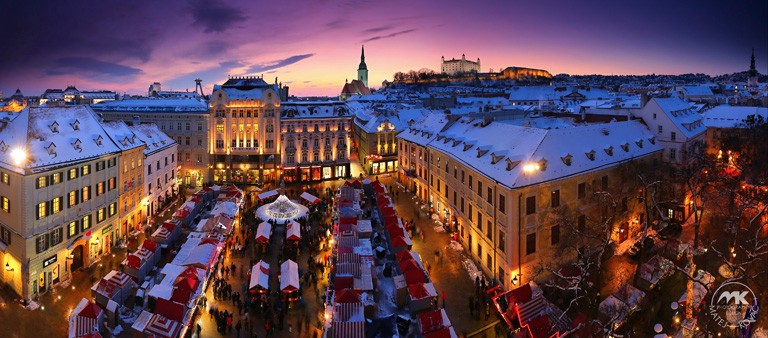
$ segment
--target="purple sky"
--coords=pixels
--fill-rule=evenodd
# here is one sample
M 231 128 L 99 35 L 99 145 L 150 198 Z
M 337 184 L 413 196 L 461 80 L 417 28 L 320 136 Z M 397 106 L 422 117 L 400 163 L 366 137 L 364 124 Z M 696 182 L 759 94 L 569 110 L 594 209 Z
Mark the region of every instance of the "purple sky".
M 693 72 L 714 75 L 747 70 L 751 48 L 755 48 L 758 71 L 768 74 L 768 1 L 746 0 L 735 3 L 719 1 L 606 1 L 586 0 L 490 1 L 400 0 L 378 1 L 359 0 L 337 1 L 324 0 L 240 1 L 199 0 L 129 1 L 95 0 L 87 1 L 3 1 L 0 5 L 0 30 L 3 46 L 0 50 L 0 88 L 8 97 L 18 87 L 27 95 L 39 95 L 47 88 L 62 88 L 75 83 L 80 90 L 104 89 L 143 94 L 151 82 L 160 81 L 165 89 L 194 89 L 193 79 L 200 76 L 208 94 L 213 83 L 221 83 L 230 75 L 262 75 L 271 83 L 276 75 L 295 95 L 337 95 L 346 79 L 355 79 L 361 44 L 365 44 L 370 86 L 377 87 L 396 72 L 427 68 L 439 70 L 440 56 L 480 58 L 483 71 L 511 66 L 542 68 L 556 74 L 676 74 Z

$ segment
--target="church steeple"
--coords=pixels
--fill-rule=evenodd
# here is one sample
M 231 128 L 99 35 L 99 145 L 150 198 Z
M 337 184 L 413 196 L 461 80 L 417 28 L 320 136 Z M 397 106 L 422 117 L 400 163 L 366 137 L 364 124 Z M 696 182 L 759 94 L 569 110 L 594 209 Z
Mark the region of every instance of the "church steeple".
M 756 73 L 755 59 L 754 48 L 752 48 L 751 60 L 750 65 L 750 73 Z
M 368 71 L 366 63 L 365 64 L 364 46 L 362 46 L 361 51 L 361 60 L 358 69 L 358 80 L 362 82 L 367 88 L 368 86 Z

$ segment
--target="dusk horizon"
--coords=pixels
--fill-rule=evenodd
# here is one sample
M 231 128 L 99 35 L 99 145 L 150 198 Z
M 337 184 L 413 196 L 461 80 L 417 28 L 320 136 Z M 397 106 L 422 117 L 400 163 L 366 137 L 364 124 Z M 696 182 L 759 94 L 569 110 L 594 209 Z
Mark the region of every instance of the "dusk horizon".
M 114 3 L 82 4 L 68 16 L 59 15 L 72 7 L 54 2 L 44 6 L 15 2 L 2 5 L 4 13 L 37 12 L 36 16 L 14 15 L 0 23 L 8 47 L 1 52 L 0 89 L 9 97 L 18 87 L 26 95 L 38 95 L 47 89 L 75 85 L 81 90 L 113 90 L 121 93 L 144 94 L 151 83 L 160 81 L 165 89 L 194 90 L 194 79 L 200 77 L 207 93 L 230 76 L 263 76 L 270 84 L 276 77 L 296 95 L 338 95 L 346 79 L 354 79 L 361 46 L 365 47 L 371 87 L 376 88 L 396 73 L 425 68 L 439 71 L 441 57 L 481 60 L 481 72 L 515 66 L 548 70 L 553 75 L 564 73 L 574 75 L 627 75 L 704 73 L 713 76 L 746 71 L 754 47 L 758 72 L 768 74 L 768 33 L 760 16 L 768 11 L 766 2 L 755 2 L 753 8 L 723 8 L 720 2 L 658 4 L 601 4 L 597 1 L 577 4 L 555 1 L 513 4 L 488 1 L 465 9 L 429 1 L 414 4 L 398 3 L 383 4 L 369 1 L 317 2 L 295 1 L 283 7 L 269 3 L 252 6 L 214 1 L 177 1 L 161 4 L 140 2 L 117 7 Z M 181 13 L 172 17 L 164 17 L 170 11 Z

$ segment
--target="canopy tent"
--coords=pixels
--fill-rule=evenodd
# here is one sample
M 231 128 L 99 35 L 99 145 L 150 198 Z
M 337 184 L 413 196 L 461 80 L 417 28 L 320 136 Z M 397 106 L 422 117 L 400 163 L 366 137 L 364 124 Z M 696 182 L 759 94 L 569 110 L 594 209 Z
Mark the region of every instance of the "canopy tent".
M 419 315 L 419 322 L 422 334 L 426 334 L 432 332 L 451 326 L 451 324 L 444 309 L 439 309 L 427 312 L 426 312 Z
M 253 265 L 252 269 L 250 282 L 249 289 L 253 289 L 259 287 L 266 290 L 269 289 L 269 265 L 263 261 L 259 261 L 257 264 Z
M 267 199 L 278 195 L 278 191 L 276 190 L 271 190 L 266 192 L 265 192 L 258 195 L 258 198 L 261 200 Z
M 354 322 L 333 322 L 331 326 L 331 331 L 332 333 L 331 338 L 366 338 L 365 329 L 365 322 L 361 321 L 356 321 Z
M 313 204 L 319 202 L 320 200 L 320 199 L 306 192 L 304 192 L 299 196 L 302 198 Z
M 156 337 L 169 338 L 174 338 L 178 336 L 180 332 L 181 328 L 181 324 L 177 321 L 170 319 L 158 314 L 154 314 L 145 329 L 144 333 L 150 336 Z
M 286 239 L 290 241 L 297 241 L 301 239 L 301 230 L 300 232 L 301 227 L 299 223 L 294 221 L 290 221 L 286 226 Z
M 432 300 L 437 297 L 437 293 L 432 283 L 420 283 L 416 284 L 412 284 L 407 286 L 408 294 L 411 301 L 411 312 L 417 312 L 428 309 L 432 307 Z
M 413 269 L 406 271 L 403 273 L 405 277 L 406 283 L 408 285 L 426 283 L 426 277 L 424 271 L 419 268 L 417 269 Z
M 264 222 L 260 223 L 257 229 L 256 236 L 256 241 L 261 242 L 259 243 L 264 244 L 268 243 L 271 235 L 271 224 L 267 222 Z
M 69 318 L 69 322 L 68 337 L 73 338 L 86 336 L 95 333 L 99 333 L 99 326 L 104 317 L 104 312 L 99 306 L 83 297 L 75 309 L 72 312 Z
M 299 285 L 298 264 L 290 259 L 281 264 L 281 269 L 280 288 L 282 292 L 289 292 L 294 291 L 299 289 L 300 283 Z

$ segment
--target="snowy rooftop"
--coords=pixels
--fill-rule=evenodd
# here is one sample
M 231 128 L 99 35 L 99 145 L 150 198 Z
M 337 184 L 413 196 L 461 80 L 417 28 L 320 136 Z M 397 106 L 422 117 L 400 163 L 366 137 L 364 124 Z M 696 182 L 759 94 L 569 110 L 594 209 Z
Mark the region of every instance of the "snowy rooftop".
M 390 115 L 373 112 L 357 112 L 358 119 L 356 119 L 354 123 L 369 133 L 375 133 L 382 124 L 386 122 L 390 123 L 394 127 L 396 131 L 401 131 L 408 128 L 409 124 L 420 120 L 425 116 L 431 113 L 432 111 L 425 109 L 404 109 Z
M 137 138 L 145 143 L 146 147 L 144 151 L 146 155 L 149 155 L 172 146 L 176 144 L 175 140 L 162 131 L 154 124 L 138 124 L 140 125 L 129 126 L 129 128 L 137 137 Z
M 208 112 L 208 105 L 204 100 L 194 99 L 172 98 L 143 98 L 139 99 L 133 99 L 104 102 L 91 106 L 97 111 L 163 111 L 186 112 Z
M 745 127 L 744 123 L 749 115 L 761 116 L 768 121 L 768 108 L 760 107 L 734 106 L 726 105 L 722 105 L 720 106 L 714 107 L 704 112 L 703 117 L 704 125 L 708 127 L 723 128 Z
M 131 130 L 125 122 L 121 121 L 114 121 L 110 122 L 103 122 L 102 124 L 107 133 L 119 148 L 124 151 L 144 146 L 144 144 L 140 138 Z
M 654 102 L 669 118 L 675 125 L 686 137 L 690 138 L 705 131 L 706 127 L 701 122 L 703 117 L 699 113 L 692 109 L 693 104 L 676 97 L 669 98 L 653 98 L 645 107 L 651 107 Z
M 339 101 L 287 101 L 281 103 L 281 119 L 321 118 L 342 117 L 349 116 L 349 110 L 343 102 Z
M 650 154 L 662 150 L 661 146 L 656 144 L 654 136 L 644 125 L 637 121 L 617 122 L 606 124 L 596 124 L 556 129 L 543 129 L 518 126 L 507 123 L 495 122 L 484 124 L 481 120 L 464 117 L 440 133 L 428 145 L 447 154 L 455 161 L 459 161 L 510 188 L 520 187 L 563 178 L 606 167 Z M 537 167 L 540 169 L 524 172 L 524 168 L 529 168 Z M 446 162 L 437 165 L 444 166 Z
M 450 122 L 445 114 L 429 114 L 419 121 L 413 124 L 409 129 L 404 132 L 399 134 L 398 137 L 406 141 L 412 142 L 421 145 L 425 145 L 435 138 L 440 131 Z
M 89 107 L 80 105 L 63 107 L 43 107 L 27 108 L 21 111 L 18 117 L 8 123 L 6 127 L 0 130 L 0 166 L 20 173 L 25 169 L 36 171 L 46 170 L 49 166 L 64 165 L 76 161 L 92 159 L 106 154 L 120 152 L 118 145 L 113 142 L 95 114 Z M 20 164 L 16 162 L 13 155 L 17 148 L 26 152 L 26 161 Z

